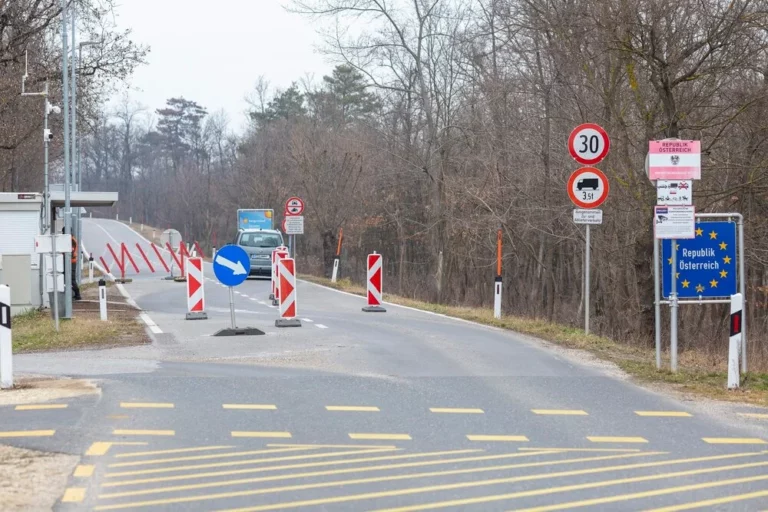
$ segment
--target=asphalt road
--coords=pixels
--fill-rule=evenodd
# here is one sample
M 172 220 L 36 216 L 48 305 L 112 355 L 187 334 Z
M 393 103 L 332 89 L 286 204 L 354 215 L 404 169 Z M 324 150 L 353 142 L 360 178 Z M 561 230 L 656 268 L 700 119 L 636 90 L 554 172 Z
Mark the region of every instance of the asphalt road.
M 150 273 L 146 263 L 125 288 L 145 312 L 143 317 L 155 340 L 151 346 L 16 357 L 17 370 L 95 378 L 104 390 L 101 396 L 57 401 L 51 409 L 0 408 L 0 442 L 83 455 L 57 510 L 479 510 L 761 510 L 768 507 L 768 410 L 749 407 L 720 407 L 677 400 L 635 386 L 611 368 L 516 334 L 388 304 L 386 313 L 362 313 L 363 299 L 301 281 L 298 286 L 300 328 L 276 329 L 277 310 L 268 302 L 269 281 L 250 280 L 236 289 L 237 326 L 262 329 L 264 336 L 219 338 L 211 335 L 229 324 L 229 291 L 215 282 L 207 265 L 205 289 L 208 320 L 186 321 L 185 284 L 162 280 L 164 272 Z M 95 219 L 84 222 L 84 247 L 97 254 L 106 243 L 147 244 L 137 234 L 121 223 Z

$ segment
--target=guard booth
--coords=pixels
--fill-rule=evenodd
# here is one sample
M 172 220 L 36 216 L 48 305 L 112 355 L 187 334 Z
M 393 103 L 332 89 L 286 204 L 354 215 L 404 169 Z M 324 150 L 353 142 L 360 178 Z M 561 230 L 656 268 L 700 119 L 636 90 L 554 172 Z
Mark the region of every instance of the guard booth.
M 0 193 L 0 284 L 7 284 L 11 290 L 12 316 L 42 306 L 40 258 L 35 253 L 35 236 L 40 234 L 41 230 L 43 195 L 38 193 Z

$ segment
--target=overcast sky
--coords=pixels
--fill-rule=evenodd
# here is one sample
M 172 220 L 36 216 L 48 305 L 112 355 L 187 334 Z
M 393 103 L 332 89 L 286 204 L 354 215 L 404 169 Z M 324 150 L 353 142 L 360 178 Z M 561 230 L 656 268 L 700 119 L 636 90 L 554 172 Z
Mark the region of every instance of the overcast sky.
M 139 67 L 131 81 L 131 97 L 152 111 L 163 106 L 166 99 L 177 95 L 196 101 L 212 113 L 223 108 L 229 115 L 232 128 L 238 132 L 245 124 L 244 112 L 247 107 L 244 97 L 249 93 L 260 75 L 265 75 L 273 87 L 287 88 L 293 80 L 298 81 L 308 73 L 314 73 L 316 81 L 333 68 L 317 50 L 319 39 L 307 18 L 284 11 L 286 0 L 124 0 L 117 10 L 116 22 L 120 28 L 132 28 L 134 41 L 151 47 L 147 65 Z

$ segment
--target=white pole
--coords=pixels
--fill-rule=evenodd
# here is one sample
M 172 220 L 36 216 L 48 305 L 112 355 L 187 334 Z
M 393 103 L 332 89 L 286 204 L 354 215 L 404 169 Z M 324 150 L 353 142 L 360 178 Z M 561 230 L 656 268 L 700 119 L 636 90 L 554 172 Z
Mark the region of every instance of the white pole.
M 585 334 L 589 334 L 590 330 L 590 285 L 590 224 L 586 224 L 585 251 L 585 258 L 584 281 L 584 292 L 585 302 L 584 306 L 585 310 Z
M 340 261 L 338 257 L 337 256 L 334 260 L 332 273 L 331 282 L 336 283 L 337 281 L 339 265 Z
M 671 282 L 669 300 L 670 298 L 670 368 L 672 372 L 677 372 L 678 362 L 678 309 L 679 307 L 677 293 L 677 280 L 676 276 L 677 260 L 677 245 L 675 240 L 671 240 L 670 244 L 671 248 Z
M 12 347 L 11 314 L 11 300 L 10 287 L 6 285 L 0 285 L 0 388 L 7 389 L 13 387 Z
M 115 220 L 116 219 L 118 222 L 119 220 L 119 214 L 116 214 Z
M 132 224 L 132 217 L 129 217 L 129 224 Z
M 89 260 L 89 283 L 93 283 L 94 279 L 93 273 L 94 271 L 94 260 L 92 255 L 90 255 Z
M 654 310 L 655 332 L 655 345 L 656 365 L 657 369 L 661 369 L 662 365 L 661 356 L 661 309 L 659 263 L 659 241 L 654 238 L 653 268 L 654 286 Z
M 99 297 L 100 317 L 101 321 L 107 321 L 107 306 L 106 287 L 106 283 L 104 279 L 100 279 L 99 284 Z
M 728 370 L 727 385 L 728 389 L 737 389 L 740 383 L 739 366 L 739 358 L 742 340 L 743 302 L 743 296 L 740 292 L 731 296 L 731 319 L 728 358 Z
M 498 319 L 502 318 L 501 317 L 502 279 L 500 275 L 495 278 L 494 308 L 494 318 Z

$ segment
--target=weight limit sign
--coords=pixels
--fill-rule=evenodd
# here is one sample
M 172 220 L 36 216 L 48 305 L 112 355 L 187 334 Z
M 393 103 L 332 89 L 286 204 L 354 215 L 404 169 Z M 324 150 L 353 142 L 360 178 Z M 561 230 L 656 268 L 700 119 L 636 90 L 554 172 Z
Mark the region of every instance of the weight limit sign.
M 606 200 L 609 190 L 609 184 L 606 176 L 598 169 L 591 167 L 584 167 L 574 172 L 571 176 L 568 182 L 567 191 L 571 200 L 577 207 L 587 209 L 595 208 L 599 206 Z

